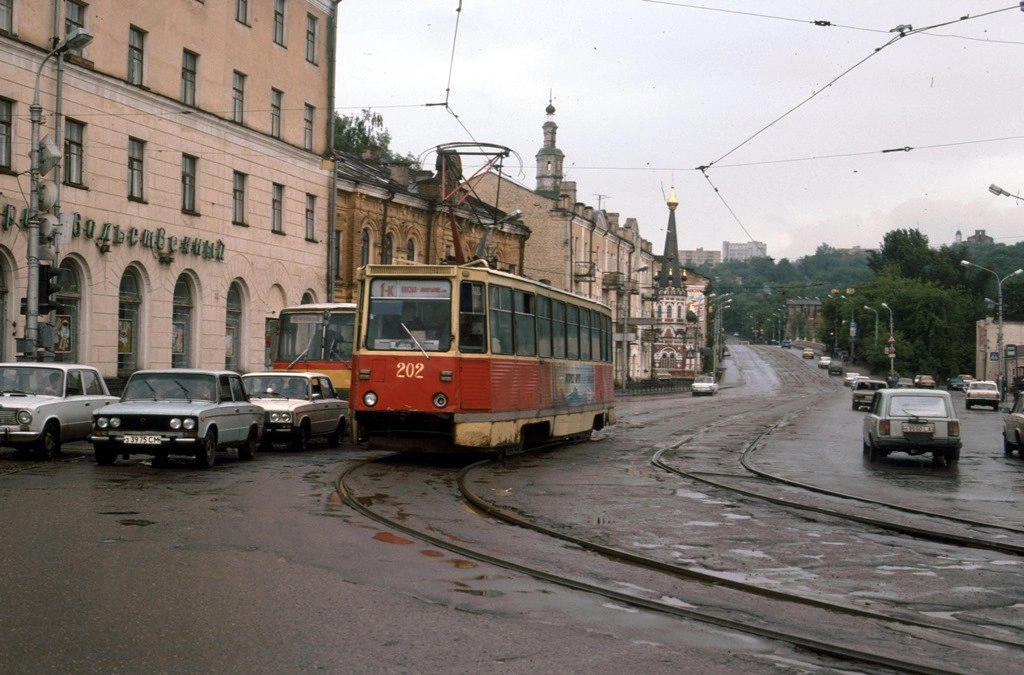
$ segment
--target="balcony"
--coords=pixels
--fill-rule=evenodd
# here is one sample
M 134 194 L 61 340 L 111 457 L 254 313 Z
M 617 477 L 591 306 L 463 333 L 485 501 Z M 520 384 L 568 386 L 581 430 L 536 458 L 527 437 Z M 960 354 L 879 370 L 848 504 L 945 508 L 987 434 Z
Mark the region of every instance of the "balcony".
M 574 281 L 596 281 L 596 265 L 592 262 L 576 262 L 574 268 L 573 277 Z
M 618 290 L 620 291 L 624 289 L 626 280 L 624 274 L 620 272 L 607 272 L 603 274 L 602 283 L 602 290 Z

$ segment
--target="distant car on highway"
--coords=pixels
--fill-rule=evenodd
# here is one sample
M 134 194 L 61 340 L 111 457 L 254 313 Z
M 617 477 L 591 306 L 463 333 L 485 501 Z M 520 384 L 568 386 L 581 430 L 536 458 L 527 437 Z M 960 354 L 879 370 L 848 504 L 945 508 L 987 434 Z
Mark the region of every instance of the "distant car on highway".
M 917 388 L 936 389 L 936 382 L 933 376 L 920 374 L 922 375 L 916 375 L 913 381 L 915 387 Z
M 812 359 L 815 357 L 815 353 L 813 349 L 809 348 L 804 348 L 802 352 L 802 358 L 807 359 Z
M 947 382 L 947 390 L 952 391 L 963 391 L 966 389 L 967 383 L 961 376 L 955 376 L 950 378 Z
M 713 395 L 717 393 L 718 389 L 718 385 L 713 376 L 700 375 L 695 378 L 691 387 L 692 396 L 707 395 Z
M 783 339 L 782 341 L 781 339 L 780 346 L 783 348 L 791 348 L 791 340 L 787 339 Z
M 261 448 L 268 449 L 274 442 L 289 443 L 294 450 L 306 450 L 311 437 L 325 437 L 330 448 L 338 448 L 344 435 L 348 410 L 348 401 L 339 399 L 328 376 L 320 373 L 280 371 L 245 374 L 242 379 L 249 397 L 264 409 L 264 422 Z
M 981 405 L 991 407 L 993 411 L 998 410 L 1000 402 L 1000 393 L 997 384 L 992 381 L 973 381 L 969 383 L 965 392 L 965 408 L 970 409 L 976 405 Z
M 833 375 L 840 376 L 844 374 L 844 365 L 842 361 L 834 359 L 827 365 L 827 371 L 829 375 Z
M 858 410 L 870 407 L 876 391 L 887 388 L 886 382 L 878 379 L 862 378 L 851 384 L 852 410 Z
M 895 384 L 895 388 L 914 388 L 913 382 L 911 378 L 901 377 L 897 379 Z
M 843 382 L 844 386 L 852 386 L 855 380 L 863 376 L 861 374 L 854 371 L 848 371 L 843 374 Z
M 832 361 L 831 357 L 827 356 L 820 356 L 818 363 L 818 367 L 822 369 L 827 369 Z
M 12 446 L 16 452 L 30 452 L 39 459 L 51 459 L 60 455 L 62 443 L 85 439 L 91 431 L 93 412 L 119 399 L 109 394 L 106 384 L 95 367 L 75 364 L 16 362 L 0 364 L 0 445 Z
M 869 411 L 864 420 L 862 437 L 864 454 L 872 463 L 894 452 L 904 452 L 911 455 L 932 454 L 933 464 L 950 466 L 958 461 L 962 444 L 959 422 L 949 393 L 945 391 L 916 389 L 879 389 L 873 395 Z

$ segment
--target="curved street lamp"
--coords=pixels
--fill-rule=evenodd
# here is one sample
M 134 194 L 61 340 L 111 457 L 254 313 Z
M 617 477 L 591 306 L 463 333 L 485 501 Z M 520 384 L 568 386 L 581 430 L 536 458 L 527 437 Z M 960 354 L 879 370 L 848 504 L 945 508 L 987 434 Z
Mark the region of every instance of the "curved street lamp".
M 1003 340 L 1003 299 L 1002 286 L 1003 282 L 1010 278 L 1024 273 L 1024 268 L 1019 268 L 1001 278 L 997 272 L 966 260 L 961 260 L 961 265 L 967 267 L 975 267 L 992 274 L 997 279 L 997 348 L 1000 362 L 999 375 L 999 387 L 1001 400 L 1005 397 L 1006 362 Z
M 863 308 L 874 313 L 875 315 L 875 334 L 874 341 L 877 349 L 878 340 L 879 318 L 879 312 L 875 309 L 864 304 Z

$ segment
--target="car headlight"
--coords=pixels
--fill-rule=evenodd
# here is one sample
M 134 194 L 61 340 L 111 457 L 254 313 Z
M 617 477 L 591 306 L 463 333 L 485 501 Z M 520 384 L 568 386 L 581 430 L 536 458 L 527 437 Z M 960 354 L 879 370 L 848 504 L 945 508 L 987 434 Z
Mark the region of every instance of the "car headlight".
M 119 417 L 111 417 L 110 420 L 110 425 L 111 427 L 116 429 L 121 427 L 121 421 Z
M 370 391 L 363 394 L 363 403 L 368 407 L 373 407 L 377 404 L 378 400 L 377 396 L 374 392 Z
M 171 418 L 169 422 L 169 427 L 173 430 L 177 430 L 181 429 L 182 425 L 181 419 L 177 418 Z
M 275 423 L 291 423 L 292 417 L 290 412 L 285 412 L 275 411 L 270 413 L 270 422 Z
M 27 425 L 31 424 L 33 417 L 30 411 L 26 410 L 19 410 L 17 414 L 17 420 L 20 425 Z
M 195 429 L 197 424 L 195 419 L 191 418 L 187 418 L 183 420 L 182 425 L 185 430 L 190 431 Z
M 96 428 L 105 429 L 109 426 L 109 419 L 105 417 L 98 417 L 95 421 Z

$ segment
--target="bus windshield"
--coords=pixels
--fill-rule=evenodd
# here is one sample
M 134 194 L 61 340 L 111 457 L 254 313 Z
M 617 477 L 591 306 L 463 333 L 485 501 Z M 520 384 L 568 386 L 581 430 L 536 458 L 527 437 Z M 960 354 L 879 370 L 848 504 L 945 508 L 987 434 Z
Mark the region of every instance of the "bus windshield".
M 451 284 L 449 280 L 421 279 L 374 279 L 371 284 L 366 330 L 365 348 L 373 350 L 399 350 L 448 351 L 451 343 Z
M 350 312 L 333 312 L 321 310 L 281 312 L 279 327 L 278 361 L 292 362 L 296 360 L 315 361 L 348 361 L 352 359 L 354 329 L 354 314 Z

